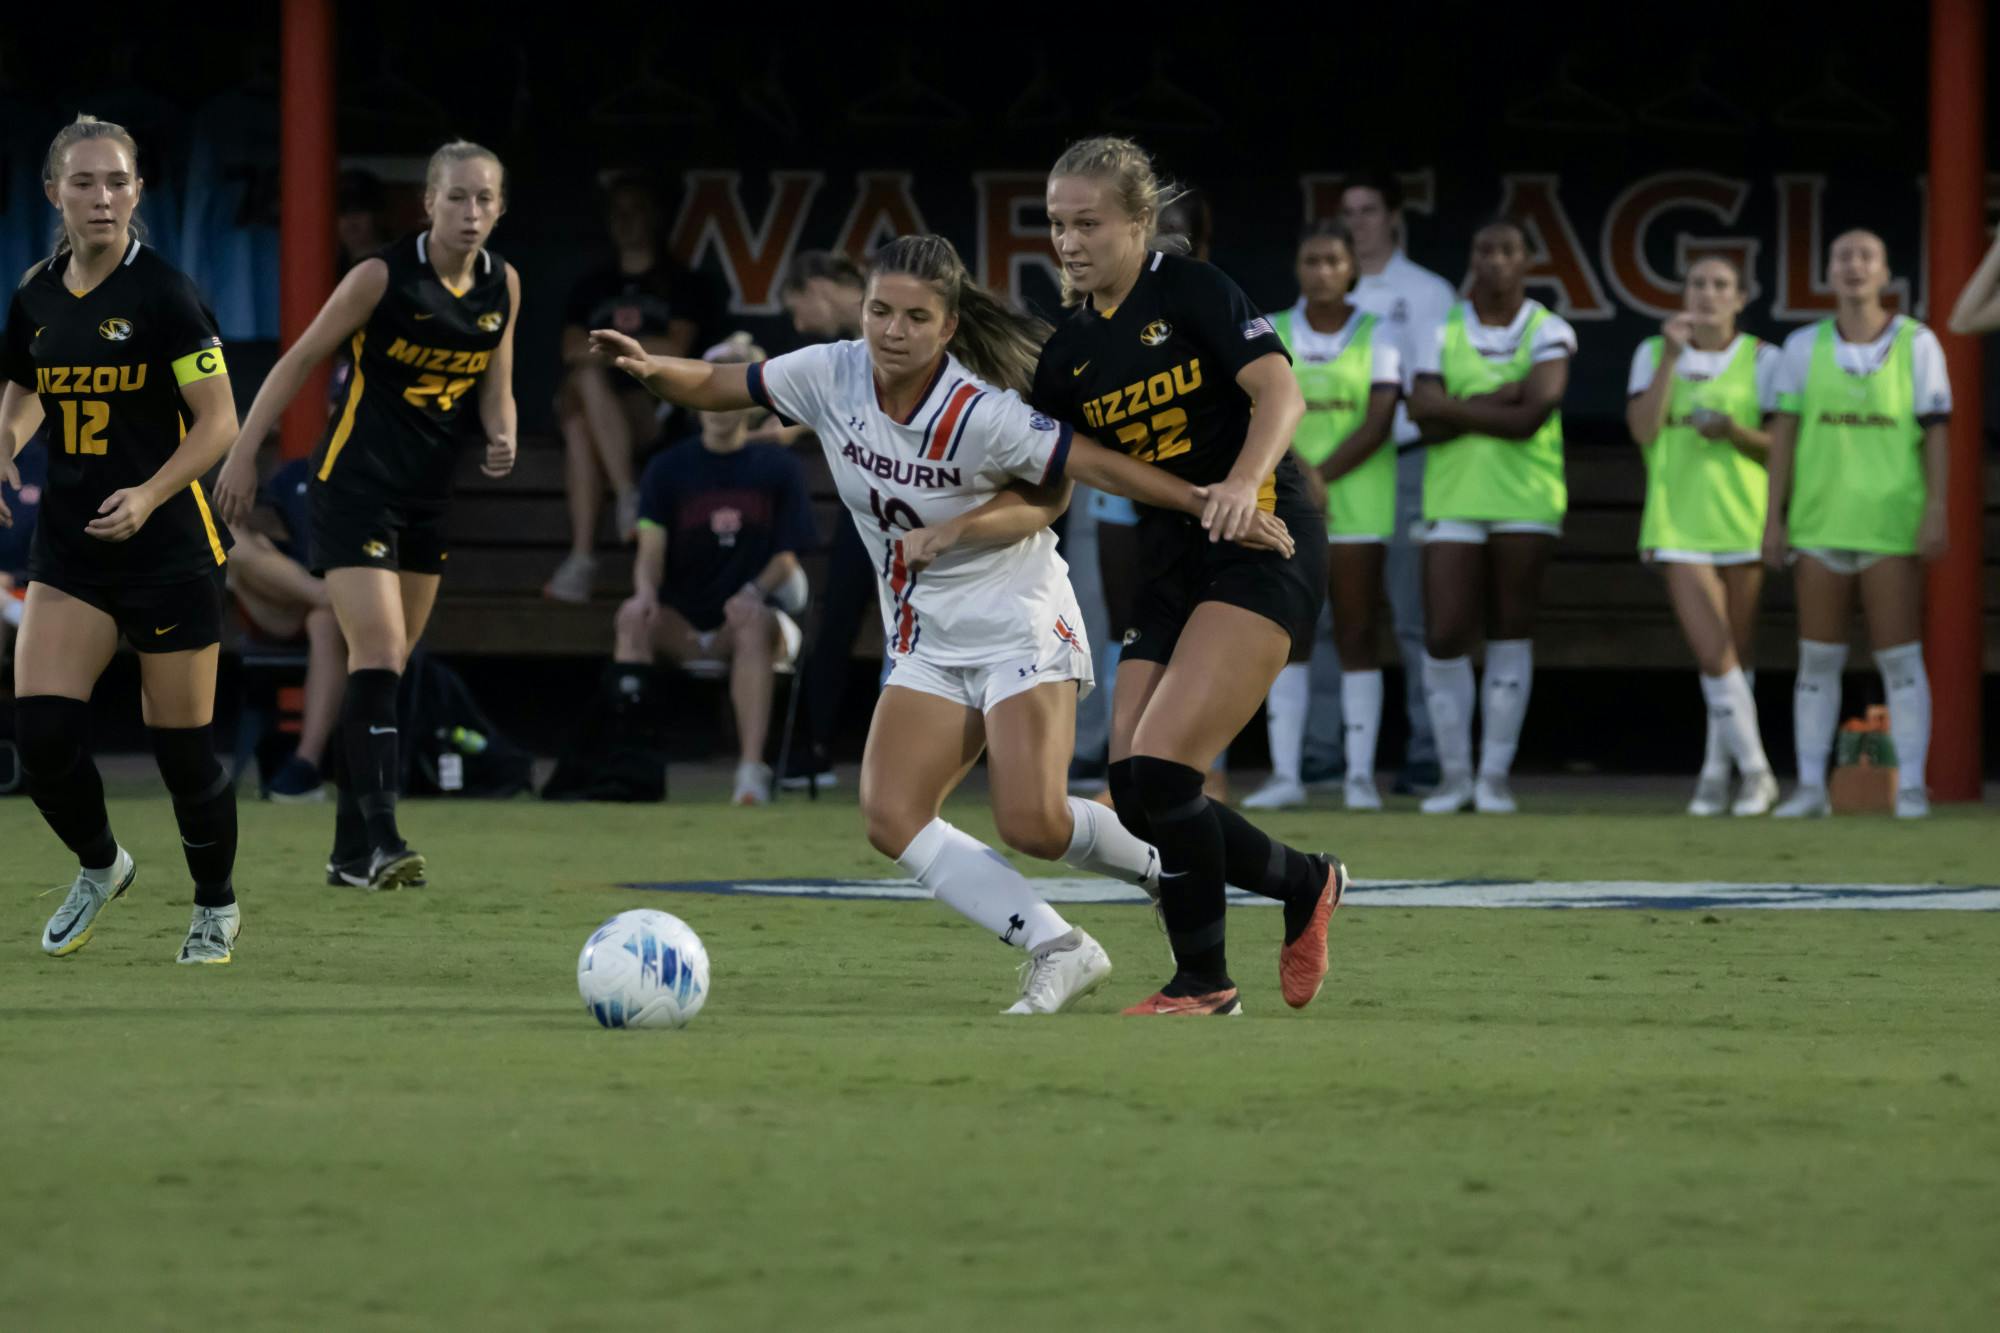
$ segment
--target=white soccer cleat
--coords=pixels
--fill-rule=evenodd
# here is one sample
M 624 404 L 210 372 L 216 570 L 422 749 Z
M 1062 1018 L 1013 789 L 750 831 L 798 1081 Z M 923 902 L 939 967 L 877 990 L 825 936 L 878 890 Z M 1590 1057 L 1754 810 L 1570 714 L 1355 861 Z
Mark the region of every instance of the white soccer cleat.
M 1474 797 L 1476 811 L 1483 814 L 1512 814 L 1517 812 L 1517 806 L 1510 789 L 1507 777 L 1482 775 L 1476 781 Z
M 1736 799 L 1731 808 L 1731 814 L 1740 817 L 1762 816 L 1769 813 L 1777 798 L 1779 790 L 1778 783 L 1769 770 L 1745 775 Z
M 1355 775 L 1346 779 L 1343 785 L 1344 808 L 1349 811 L 1366 812 L 1383 810 L 1383 802 L 1371 775 Z
M 1899 789 L 1895 799 L 1895 817 L 1899 819 L 1912 819 L 1927 818 L 1930 813 L 1930 804 L 1926 787 L 1912 787 Z
M 1104 949 L 1082 929 L 1074 929 L 1035 950 L 1021 968 L 1021 994 L 1016 1003 L 1003 1012 L 1008 1015 L 1035 1015 L 1061 1013 L 1099 988 L 1112 972 L 1112 963 Z
M 45 925 L 41 946 L 51 956 L 65 956 L 81 949 L 90 939 L 103 908 L 126 891 L 136 876 L 136 867 L 132 857 L 121 846 L 117 850 L 112 866 L 99 878 L 81 870 L 61 905 Z
M 1273 775 L 1257 791 L 1240 801 L 1241 808 L 1248 810 L 1272 810 L 1302 807 L 1307 804 L 1307 793 L 1302 783 L 1294 779 L 1284 778 Z
M 1721 775 L 1702 774 L 1699 778 L 1694 794 L 1686 808 L 1686 813 L 1691 816 L 1702 817 L 1720 816 L 1729 806 L 1729 776 L 1725 773 Z
M 1771 813 L 1774 818 L 1812 818 L 1825 817 L 1832 814 L 1826 790 L 1823 786 L 1801 786 L 1794 791 L 1793 795 L 1776 807 Z
M 732 804 L 739 806 L 761 806 L 769 803 L 771 798 L 772 768 L 767 764 L 750 762 L 737 765 Z
M 195 906 L 187 935 L 176 962 L 185 965 L 218 965 L 231 963 L 233 955 L 233 945 L 240 933 L 241 919 L 239 906 L 233 903 L 224 907 Z
M 1460 812 L 1470 807 L 1474 800 L 1474 783 L 1470 773 L 1456 773 L 1447 771 L 1432 794 L 1421 801 L 1420 810 L 1426 814 L 1448 814 Z

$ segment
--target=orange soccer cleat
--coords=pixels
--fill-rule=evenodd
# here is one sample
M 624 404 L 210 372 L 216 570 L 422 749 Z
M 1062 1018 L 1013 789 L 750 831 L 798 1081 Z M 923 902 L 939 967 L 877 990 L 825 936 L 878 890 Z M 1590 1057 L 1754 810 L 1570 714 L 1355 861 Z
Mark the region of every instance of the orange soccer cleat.
M 1285 1002 L 1294 1009 L 1306 1007 L 1319 993 L 1328 971 L 1328 932 L 1331 915 L 1339 904 L 1350 881 L 1345 866 L 1338 858 L 1330 855 L 1325 858 L 1329 864 L 1326 881 L 1308 924 L 1296 938 L 1282 947 L 1279 960 L 1281 989 Z
M 1241 1016 L 1242 1010 L 1237 988 L 1231 987 L 1226 989 L 1201 995 L 1181 997 L 1169 997 L 1162 992 L 1156 993 L 1143 1002 L 1122 1011 L 1126 1015 L 1200 1015 Z

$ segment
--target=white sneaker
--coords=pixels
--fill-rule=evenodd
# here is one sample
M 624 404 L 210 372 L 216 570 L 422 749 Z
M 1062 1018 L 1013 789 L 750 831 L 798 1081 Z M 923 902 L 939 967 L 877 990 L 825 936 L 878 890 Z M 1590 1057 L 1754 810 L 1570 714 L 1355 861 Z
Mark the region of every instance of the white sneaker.
M 1517 812 L 1517 806 L 1510 789 L 1507 776 L 1479 775 L 1475 788 L 1475 808 L 1481 814 L 1512 814 Z
M 1786 818 L 1825 817 L 1831 814 L 1827 793 L 1823 786 L 1801 786 L 1794 791 L 1793 795 L 1775 808 L 1771 813 L 1774 818 Z
M 739 806 L 759 806 L 768 804 L 771 798 L 772 768 L 764 763 L 747 762 L 737 765 L 732 804 Z
M 595 562 L 592 556 L 572 553 L 565 557 L 543 588 L 543 595 L 550 600 L 573 604 L 587 603 L 591 596 Z
M 1056 1014 L 1067 1009 L 1099 988 L 1112 972 L 1112 963 L 1104 949 L 1091 936 L 1077 928 L 1035 950 L 1021 969 L 1021 992 L 1019 1000 L 1003 1013 L 1010 1015 Z
M 195 906 L 187 935 L 176 962 L 186 965 L 218 965 L 231 963 L 233 955 L 233 945 L 240 932 L 241 921 L 239 905 L 233 903 L 224 907 Z
M 1769 813 L 1778 796 L 1779 788 L 1776 779 L 1766 770 L 1745 775 L 1736 799 L 1731 808 L 1731 814 L 1738 817 L 1761 816 Z
M 80 871 L 61 905 L 45 925 L 41 946 L 51 956 L 65 956 L 81 949 L 90 939 L 103 908 L 126 891 L 135 878 L 136 867 L 132 857 L 120 846 L 112 866 L 100 873 Z
M 1241 808 L 1251 810 L 1269 810 L 1301 807 L 1307 804 L 1307 795 L 1303 784 L 1296 779 L 1284 778 L 1274 774 L 1257 791 L 1240 801 Z
M 1900 819 L 1910 819 L 1927 818 L 1930 813 L 1930 804 L 1926 788 L 1920 787 L 1898 789 L 1895 801 L 1895 816 Z
M 1455 773 L 1447 771 L 1431 795 L 1421 801 L 1420 810 L 1426 814 L 1447 814 L 1460 812 L 1471 806 L 1474 800 L 1474 783 L 1470 773 Z
M 1729 805 L 1729 778 L 1726 772 L 1719 775 L 1705 774 L 1700 775 L 1694 794 L 1686 808 L 1686 813 L 1691 816 L 1708 817 L 1721 815 Z
M 1346 779 L 1343 786 L 1344 806 L 1348 811 L 1379 811 L 1384 807 L 1372 775 L 1355 775 Z

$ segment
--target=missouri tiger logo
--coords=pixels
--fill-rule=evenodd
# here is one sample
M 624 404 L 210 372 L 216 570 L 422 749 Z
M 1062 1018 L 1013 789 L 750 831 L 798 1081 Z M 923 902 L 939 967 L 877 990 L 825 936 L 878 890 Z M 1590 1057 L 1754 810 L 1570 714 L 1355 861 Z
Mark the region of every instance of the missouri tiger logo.
M 499 330 L 504 322 L 504 316 L 499 312 L 489 312 L 480 316 L 477 322 L 478 328 L 484 332 L 494 332 Z
M 133 328 L 128 320 L 114 317 L 105 319 L 99 326 L 98 332 L 104 339 L 112 341 L 126 341 L 132 336 Z
M 1140 331 L 1139 338 L 1145 346 L 1157 346 L 1168 340 L 1172 333 L 1172 326 L 1164 320 L 1154 320 Z
M 388 549 L 387 544 L 379 540 L 370 540 L 362 545 L 363 554 L 372 559 L 383 559 L 388 555 Z

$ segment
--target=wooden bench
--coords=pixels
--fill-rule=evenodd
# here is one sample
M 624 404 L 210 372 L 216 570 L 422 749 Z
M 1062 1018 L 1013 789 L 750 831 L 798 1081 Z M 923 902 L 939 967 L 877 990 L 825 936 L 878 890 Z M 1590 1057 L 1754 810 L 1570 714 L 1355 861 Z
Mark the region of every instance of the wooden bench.
M 553 440 L 525 444 L 513 476 L 497 481 L 478 474 L 476 455 L 466 457 L 450 522 L 451 558 L 428 641 L 438 651 L 461 653 L 606 656 L 611 651 L 614 608 L 630 591 L 631 548 L 600 544 L 595 597 L 585 606 L 546 601 L 539 591 L 569 545 L 561 449 Z M 1537 663 L 1553 667 L 1620 669 L 1687 666 L 1690 659 L 1656 571 L 1639 564 L 1636 547 L 1645 476 L 1636 451 L 1628 444 L 1571 443 L 1567 458 L 1571 504 L 1564 535 L 1545 585 L 1545 608 L 1537 637 Z M 1985 670 L 2000 671 L 2000 465 L 1989 465 L 1985 533 Z M 1790 578 L 1768 579 L 1758 637 L 1758 665 L 1783 670 L 1794 664 L 1796 635 Z M 816 523 L 823 541 L 845 520 L 822 455 L 809 445 L 797 449 L 809 477 Z M 868 616 L 853 648 L 858 657 L 880 657 L 880 632 L 874 616 Z M 805 561 L 816 596 L 823 587 L 824 552 Z M 1865 649 L 1857 617 L 1856 649 Z

